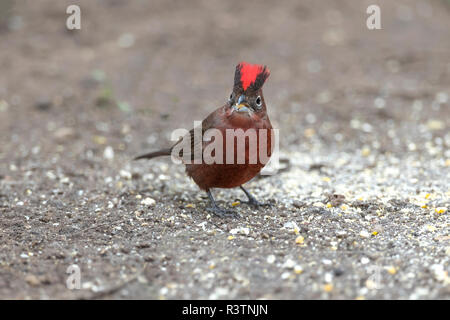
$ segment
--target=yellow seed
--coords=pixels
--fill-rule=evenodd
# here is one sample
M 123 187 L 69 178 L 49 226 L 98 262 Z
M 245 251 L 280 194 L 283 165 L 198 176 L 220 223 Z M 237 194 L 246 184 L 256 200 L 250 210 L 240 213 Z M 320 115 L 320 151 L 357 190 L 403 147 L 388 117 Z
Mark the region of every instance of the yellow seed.
M 294 268 L 294 272 L 297 274 L 301 274 L 303 271 L 303 270 L 300 266 L 296 265 Z
M 425 195 L 425 199 L 428 199 L 431 195 L 432 194 L 428 193 Z
M 425 204 L 420 207 L 425 209 L 429 207 Z
M 430 119 L 426 124 L 429 130 L 440 130 L 444 128 L 445 127 L 445 123 L 439 120 L 434 119 Z
M 97 144 L 102 145 L 106 144 L 107 139 L 105 138 L 107 137 L 101 136 L 96 135 L 94 136 L 93 137 L 93 141 Z
M 195 208 L 195 204 L 190 203 L 186 205 L 185 208 Z
M 332 204 L 331 203 L 327 203 L 326 207 L 329 208 L 333 207 L 332 206 Z
M 391 266 L 390 266 L 387 268 L 387 272 L 392 275 L 396 274 L 397 270 L 395 267 Z
M 296 244 L 303 244 L 304 242 L 304 237 L 302 236 L 298 236 L 295 241 Z
M 209 269 L 211 269 L 211 270 L 215 268 L 217 266 L 213 263 L 209 265 Z
M 379 233 L 376 231 L 375 231 L 371 233 L 373 234 L 371 235 L 375 236 Z
M 436 209 L 435 207 L 435 212 L 439 214 L 445 213 L 447 210 L 447 208 L 443 207 L 437 207 Z
M 311 128 L 308 128 L 304 130 L 304 133 L 305 137 L 310 138 L 314 136 L 315 134 L 315 130 Z
M 326 182 L 330 182 L 332 180 L 328 177 L 323 177 L 322 180 Z
M 348 210 L 348 206 L 347 205 L 343 205 L 342 204 L 341 209 L 345 211 Z
M 233 202 L 232 205 L 234 207 L 240 205 L 240 202 L 236 201 L 237 202 Z
M 235 239 L 235 237 L 231 235 L 230 236 L 229 235 L 227 239 L 229 240 L 231 240 Z
M 323 286 L 325 287 L 323 288 L 325 292 L 331 292 L 333 289 L 333 285 L 331 284 L 327 284 Z
M 366 147 L 362 149 L 361 152 L 362 156 L 366 157 L 370 155 L 370 151 L 371 152 L 369 148 Z

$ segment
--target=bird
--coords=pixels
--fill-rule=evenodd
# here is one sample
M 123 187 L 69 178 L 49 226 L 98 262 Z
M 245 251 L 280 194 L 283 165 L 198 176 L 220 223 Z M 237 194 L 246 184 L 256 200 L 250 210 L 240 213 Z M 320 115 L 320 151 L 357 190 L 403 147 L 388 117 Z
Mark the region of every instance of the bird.
M 273 150 L 273 133 L 264 98 L 262 88 L 270 74 L 269 69 L 264 65 L 252 64 L 245 62 L 241 62 L 235 67 L 234 83 L 231 94 L 225 104 L 208 115 L 201 123 L 201 140 L 195 139 L 195 128 L 190 130 L 188 134 L 170 147 L 138 156 L 133 160 L 148 159 L 163 156 L 169 156 L 176 152 L 176 156 L 185 157 L 186 172 L 200 188 L 206 192 L 212 205 L 206 209 L 219 217 L 238 216 L 234 210 L 221 208 L 214 199 L 211 189 L 216 188 L 233 188 L 238 187 L 247 195 L 248 201 L 242 202 L 257 207 L 265 204 L 259 202 L 243 185 L 259 174 L 272 154 Z M 199 148 L 203 153 L 216 139 L 222 139 L 223 150 L 220 146 L 211 154 L 221 161 L 207 162 L 203 158 L 196 162 L 186 160 L 195 160 L 192 150 Z M 229 130 L 236 131 L 240 128 L 245 140 L 244 148 L 239 149 L 239 143 L 227 144 L 231 139 L 226 137 Z M 212 128 L 221 135 L 209 141 L 203 140 L 205 133 Z M 256 140 L 256 149 L 250 146 L 250 136 L 251 131 L 255 132 Z M 190 147 L 190 154 L 184 149 L 180 151 L 181 145 Z M 244 159 L 244 163 L 237 161 L 239 155 Z M 232 161 L 226 161 L 228 156 Z M 234 141 L 239 138 L 233 137 Z

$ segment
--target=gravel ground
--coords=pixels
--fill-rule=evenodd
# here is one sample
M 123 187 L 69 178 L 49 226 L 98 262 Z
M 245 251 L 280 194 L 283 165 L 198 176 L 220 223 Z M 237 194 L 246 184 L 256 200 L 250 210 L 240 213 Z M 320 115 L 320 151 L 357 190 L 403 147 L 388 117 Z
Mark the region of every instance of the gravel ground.
M 370 31 L 365 28 L 365 9 L 373 2 L 291 1 L 276 3 L 200 1 L 196 4 L 171 1 L 134 2 L 126 5 L 119 0 L 79 1 L 82 11 L 82 31 L 65 31 L 65 8 L 71 2 L 43 0 L 38 2 L 15 1 L 9 20 L 0 19 L 0 298 L 22 299 L 131 299 L 449 299 L 450 211 L 450 4 L 446 1 L 380 1 L 383 30 Z M 260 201 L 270 202 L 273 206 L 256 210 L 235 202 L 246 197 L 240 190 L 214 190 L 220 205 L 238 210 L 241 219 L 221 219 L 206 212 L 207 198 L 184 174 L 184 168 L 161 158 L 151 161 L 131 162 L 134 155 L 168 145 L 172 129 L 190 127 L 227 99 L 233 80 L 234 65 L 241 60 L 267 64 L 273 73 L 265 85 L 265 95 L 273 125 L 280 129 L 280 154 L 284 167 L 274 176 L 259 176 L 246 185 Z M 81 269 L 81 290 L 69 290 L 66 285 L 68 267 L 76 263 Z

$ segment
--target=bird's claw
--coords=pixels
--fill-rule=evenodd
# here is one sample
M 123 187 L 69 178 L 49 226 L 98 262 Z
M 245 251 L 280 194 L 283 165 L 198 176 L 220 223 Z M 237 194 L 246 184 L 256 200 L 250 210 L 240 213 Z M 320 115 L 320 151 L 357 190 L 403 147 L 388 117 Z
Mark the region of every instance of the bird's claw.
M 240 216 L 236 211 L 227 209 L 224 209 L 217 206 L 213 207 L 211 207 L 207 208 L 207 211 L 212 213 L 221 218 L 231 217 L 232 218 L 240 218 Z

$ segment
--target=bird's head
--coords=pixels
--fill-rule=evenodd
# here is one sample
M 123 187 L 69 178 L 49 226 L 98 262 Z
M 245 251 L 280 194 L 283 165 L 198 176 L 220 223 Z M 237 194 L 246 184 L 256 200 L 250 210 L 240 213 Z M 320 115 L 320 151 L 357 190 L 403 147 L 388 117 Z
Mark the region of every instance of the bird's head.
M 266 66 L 260 65 L 253 65 L 245 62 L 241 62 L 236 67 L 233 90 L 229 98 L 228 103 L 230 110 L 233 114 L 238 114 L 244 116 L 248 116 L 252 117 L 256 115 L 259 119 L 266 115 L 266 107 L 262 91 L 262 87 L 266 80 L 269 76 L 270 72 Z

